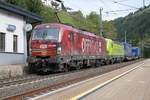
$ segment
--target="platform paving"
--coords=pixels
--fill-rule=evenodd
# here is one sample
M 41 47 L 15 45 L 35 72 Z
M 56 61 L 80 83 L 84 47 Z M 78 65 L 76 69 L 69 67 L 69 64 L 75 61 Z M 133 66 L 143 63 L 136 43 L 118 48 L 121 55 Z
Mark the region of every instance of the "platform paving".
M 94 93 L 93 93 L 82 99 L 83 100 L 150 100 L 150 62 L 148 62 L 142 67 L 140 67 L 134 71 L 117 80 L 106 86 L 105 87 L 98 90 Z
M 107 81 L 112 79 L 117 76 L 129 70 L 135 68 L 133 67 L 139 66 L 139 67 L 118 79 L 115 80 L 101 88 L 96 90 L 95 92 L 89 93 L 90 94 L 86 96 L 84 95 L 80 96 L 83 98 L 77 99 L 77 100 L 150 100 L 150 59 L 140 62 L 137 63 L 108 73 L 98 76 L 92 79 L 87 80 L 61 89 L 59 89 L 55 91 L 47 93 L 41 96 L 39 96 L 31 100 L 69 100 L 75 97 L 79 96 L 89 90 L 99 85 L 100 84 L 102 84 Z M 76 100 L 76 99 L 74 99 L 72 100 Z

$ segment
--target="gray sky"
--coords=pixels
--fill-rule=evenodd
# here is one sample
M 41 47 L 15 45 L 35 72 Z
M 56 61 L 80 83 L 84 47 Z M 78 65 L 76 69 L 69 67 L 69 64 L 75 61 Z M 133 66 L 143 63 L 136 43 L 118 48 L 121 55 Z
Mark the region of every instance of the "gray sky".
M 112 20 L 116 18 L 125 16 L 127 15 L 131 12 L 133 12 L 137 10 L 137 9 L 134 8 L 138 8 L 143 7 L 143 0 L 62 0 L 64 1 L 64 5 L 73 9 L 73 11 L 81 10 L 84 15 L 87 15 L 92 11 L 99 13 L 99 8 L 102 7 L 103 9 L 102 16 L 103 14 L 103 20 Z M 126 10 L 127 9 L 131 9 L 133 10 L 124 11 L 120 11 L 106 14 L 108 13 L 105 12 L 109 11 L 124 10 Z M 150 0 L 145 0 L 145 5 L 148 6 L 146 5 L 150 4 Z M 114 1 L 117 1 L 118 3 L 114 3 Z M 119 2 L 121 4 L 118 4 Z M 127 5 L 129 6 L 124 6 Z M 130 6 L 132 7 L 129 7 Z

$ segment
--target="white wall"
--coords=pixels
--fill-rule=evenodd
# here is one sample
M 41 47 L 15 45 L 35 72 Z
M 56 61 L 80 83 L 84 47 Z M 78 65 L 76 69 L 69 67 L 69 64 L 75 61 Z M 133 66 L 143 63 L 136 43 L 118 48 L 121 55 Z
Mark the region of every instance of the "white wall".
M 1 9 L 0 10 L 0 32 L 6 33 L 5 38 L 6 36 L 5 45 L 5 52 L 13 52 L 13 35 L 17 35 L 18 37 L 18 52 L 16 53 L 24 53 L 24 38 L 23 34 L 24 35 L 23 31 L 24 23 L 23 17 L 15 14 L 13 13 L 8 12 Z M 8 25 L 12 25 L 16 26 L 16 30 L 13 32 L 7 30 Z

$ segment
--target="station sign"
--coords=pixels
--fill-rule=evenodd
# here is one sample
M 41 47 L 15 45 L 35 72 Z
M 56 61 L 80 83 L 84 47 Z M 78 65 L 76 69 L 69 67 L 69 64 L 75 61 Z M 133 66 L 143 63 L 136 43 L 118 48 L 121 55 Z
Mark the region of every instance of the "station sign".
M 16 30 L 16 26 L 14 25 L 8 25 L 7 30 L 11 31 L 15 31 Z

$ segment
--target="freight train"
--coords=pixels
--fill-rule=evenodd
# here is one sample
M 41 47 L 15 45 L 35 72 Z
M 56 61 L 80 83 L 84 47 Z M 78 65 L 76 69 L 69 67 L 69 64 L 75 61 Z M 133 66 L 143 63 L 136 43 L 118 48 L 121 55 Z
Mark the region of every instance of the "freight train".
M 51 71 L 55 72 L 62 71 L 67 71 L 72 68 L 74 69 L 78 69 L 78 70 L 83 67 L 93 66 L 95 67 L 99 66 L 103 64 L 112 64 L 116 62 L 121 62 L 125 60 L 129 60 L 136 59 L 140 57 L 140 49 L 137 47 L 132 47 L 130 44 L 114 41 L 110 39 L 106 39 L 102 37 L 95 35 L 94 33 L 83 30 L 78 29 L 73 27 L 73 26 L 62 24 L 43 24 L 41 25 L 37 25 L 34 29 L 30 39 L 29 45 L 29 49 L 30 55 L 28 58 L 29 70 L 31 72 L 47 72 Z

